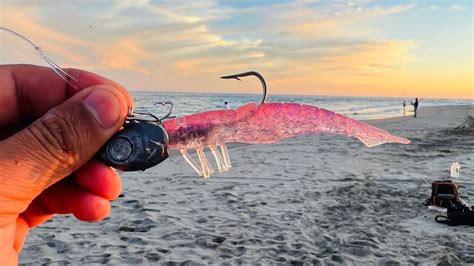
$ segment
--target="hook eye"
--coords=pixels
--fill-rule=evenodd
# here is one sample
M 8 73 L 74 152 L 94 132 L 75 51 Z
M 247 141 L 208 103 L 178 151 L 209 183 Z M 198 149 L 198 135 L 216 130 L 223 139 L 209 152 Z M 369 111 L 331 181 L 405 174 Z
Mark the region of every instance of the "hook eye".
M 164 106 L 165 105 L 169 105 L 170 107 L 167 113 L 167 114 L 160 118 L 153 114 L 149 112 L 135 112 L 132 107 L 130 108 L 129 108 L 128 112 L 127 121 L 131 121 L 150 122 L 154 122 L 161 123 L 161 121 L 169 117 L 171 117 L 170 116 L 174 109 L 174 103 L 171 101 L 161 101 L 163 102 L 158 102 L 153 105 L 155 105 L 159 104 Z
M 170 109 L 169 109 L 167 114 L 160 118 L 160 120 L 163 120 L 169 117 L 170 117 L 170 116 L 174 109 L 174 103 L 171 101 L 160 101 L 162 102 L 158 102 L 153 105 L 164 105 L 162 106 L 169 105 L 170 107 Z
M 132 112 L 132 113 L 128 115 L 126 119 L 129 123 L 131 121 L 148 122 L 154 122 L 159 123 L 161 122 L 159 118 L 149 112 Z
M 267 98 L 267 88 L 266 83 L 262 75 L 257 72 L 253 71 L 248 71 L 250 72 L 245 72 L 243 73 L 225 76 L 220 77 L 220 78 L 225 79 L 236 79 L 240 81 L 240 77 L 252 76 L 256 76 L 261 82 L 263 90 L 263 96 L 261 102 L 261 104 L 265 103 Z

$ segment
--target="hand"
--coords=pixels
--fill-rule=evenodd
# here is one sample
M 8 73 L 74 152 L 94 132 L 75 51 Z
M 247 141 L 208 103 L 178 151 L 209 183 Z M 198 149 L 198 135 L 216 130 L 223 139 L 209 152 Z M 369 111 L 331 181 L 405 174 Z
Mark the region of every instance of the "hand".
M 72 213 L 80 220 L 95 221 L 104 218 L 110 211 L 110 201 L 118 197 L 121 189 L 120 177 L 109 167 L 91 158 L 110 137 L 121 128 L 132 100 L 126 90 L 110 80 L 88 72 L 72 69 L 66 70 L 72 76 L 79 80 L 82 88 L 74 89 L 69 86 L 49 68 L 29 65 L 0 65 L 0 261 L 0 265 L 15 264 L 29 229 L 44 222 L 57 213 L 61 214 Z

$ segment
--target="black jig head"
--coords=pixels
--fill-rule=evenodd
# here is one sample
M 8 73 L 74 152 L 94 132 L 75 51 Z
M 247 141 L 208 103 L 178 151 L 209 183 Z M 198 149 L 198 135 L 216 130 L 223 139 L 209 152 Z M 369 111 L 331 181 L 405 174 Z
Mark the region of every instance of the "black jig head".
M 123 171 L 133 171 L 144 170 L 158 164 L 167 159 L 169 155 L 167 150 L 168 138 L 168 134 L 162 125 L 158 123 L 135 121 L 130 121 L 124 125 L 124 129 L 116 133 L 103 147 L 99 153 L 103 161 L 108 165 Z
M 174 107 L 172 102 L 160 102 L 159 104 L 171 106 L 170 110 L 167 115 L 160 119 L 150 113 L 134 113 L 130 110 L 129 115 L 123 129 L 115 134 L 102 148 L 99 153 L 102 160 L 108 165 L 123 171 L 133 171 L 144 170 L 160 163 L 169 157 L 167 147 L 169 139 L 166 131 L 160 120 L 169 117 Z

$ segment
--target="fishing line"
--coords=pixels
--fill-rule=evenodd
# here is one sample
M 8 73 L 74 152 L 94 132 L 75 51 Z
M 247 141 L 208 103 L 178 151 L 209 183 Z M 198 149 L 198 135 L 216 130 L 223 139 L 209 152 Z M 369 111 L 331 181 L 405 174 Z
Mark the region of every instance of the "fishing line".
M 26 42 L 34 48 L 37 54 L 41 59 L 45 61 L 50 68 L 70 86 L 75 89 L 79 91 L 79 81 L 75 78 L 69 74 L 45 54 L 41 47 L 38 46 L 32 41 L 21 34 L 10 29 L 4 27 L 0 27 L 0 31 L 1 30 L 8 32 Z M 171 106 L 168 112 L 165 116 L 159 118 L 155 116 L 150 113 L 142 113 L 134 112 L 133 107 L 130 107 L 128 111 L 128 118 L 132 118 L 138 121 L 149 121 L 162 120 L 168 118 L 171 114 L 174 109 L 174 104 L 170 101 L 163 101 L 156 104 L 167 105 Z
M 14 31 L 4 27 L 0 27 L 0 30 L 6 31 L 19 38 L 31 45 L 35 50 L 39 57 L 45 61 L 51 69 L 69 85 L 74 88 L 78 90 L 77 83 L 78 81 L 73 77 L 70 75 L 45 54 L 41 47 L 38 46 L 30 40 L 24 36 Z

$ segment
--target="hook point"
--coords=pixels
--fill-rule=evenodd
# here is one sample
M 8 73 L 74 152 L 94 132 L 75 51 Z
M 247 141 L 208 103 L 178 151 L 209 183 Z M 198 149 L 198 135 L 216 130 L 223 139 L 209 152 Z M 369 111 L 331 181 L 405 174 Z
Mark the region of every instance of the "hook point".
M 230 79 L 232 78 L 240 81 L 242 80 L 238 77 L 255 76 L 261 81 L 261 82 L 263 90 L 263 97 L 260 103 L 262 104 L 265 103 L 267 96 L 267 89 L 265 81 L 262 75 L 255 71 L 250 71 L 248 72 L 237 74 L 225 76 L 220 77 L 223 79 Z

